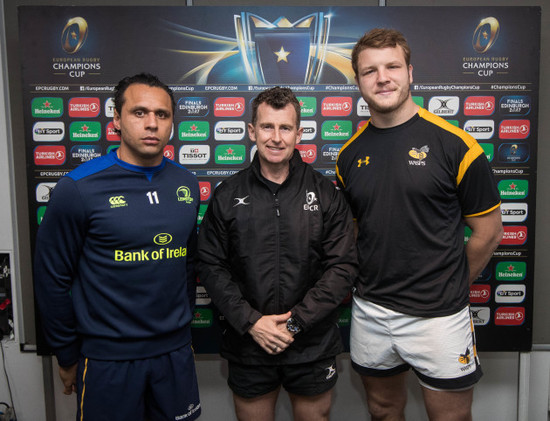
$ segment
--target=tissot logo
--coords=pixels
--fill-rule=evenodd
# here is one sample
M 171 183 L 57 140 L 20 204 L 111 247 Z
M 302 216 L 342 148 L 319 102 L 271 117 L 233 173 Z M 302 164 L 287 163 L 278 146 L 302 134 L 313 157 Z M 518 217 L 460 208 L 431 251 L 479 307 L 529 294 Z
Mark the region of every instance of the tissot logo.
M 495 302 L 500 303 L 520 303 L 524 301 L 526 293 L 526 286 L 521 284 L 507 284 L 503 285 L 499 285 L 495 292 Z
M 497 264 L 495 272 L 495 278 L 500 281 L 518 281 L 522 280 L 526 278 L 526 274 L 527 268 L 526 262 L 520 261 L 504 261 Z
M 498 184 L 498 189 L 500 193 L 501 198 L 507 200 L 517 200 L 526 198 L 528 194 L 528 180 L 512 179 L 501 180 Z
M 179 163 L 186 165 L 194 165 L 205 164 L 209 162 L 210 158 L 210 147 L 207 145 L 185 145 L 180 148 L 179 155 Z
M 528 213 L 528 207 L 527 203 L 502 203 L 501 206 L 502 222 L 509 223 L 519 223 L 523 222 L 527 219 Z
M 100 112 L 100 102 L 99 98 L 90 98 L 79 97 L 75 98 L 70 98 L 68 106 L 68 112 L 70 117 L 79 118 L 93 118 L 98 116 Z
M 512 164 L 519 163 L 523 163 L 529 160 L 530 154 L 530 148 L 528 143 L 521 143 L 518 142 L 514 143 L 505 143 L 500 145 L 498 151 L 498 158 L 499 162 L 504 163 L 508 163 Z
M 33 140 L 38 142 L 42 141 L 55 142 L 63 140 L 65 133 L 65 124 L 62 122 L 36 122 L 33 127 Z
M 364 99 L 360 98 L 357 102 L 357 115 L 361 117 L 368 117 L 371 115 L 370 112 L 368 105 Z
M 180 116 L 185 117 L 204 117 L 208 115 L 209 111 L 208 101 L 206 97 L 185 97 L 179 99 L 177 103 L 176 109 L 176 113 Z
M 507 115 L 511 115 L 524 116 L 528 114 L 531 110 L 531 100 L 529 96 L 517 95 L 512 96 L 506 96 L 502 97 L 499 104 L 501 113 Z
M 352 97 L 327 97 L 322 100 L 321 109 L 321 115 L 331 117 L 340 116 L 347 116 L 351 114 L 353 106 L 352 105 Z
M 211 182 L 199 181 L 200 199 L 201 201 L 205 201 L 209 200 L 211 193 Z
M 495 129 L 494 128 L 494 120 L 467 120 L 464 125 L 464 130 L 477 140 L 483 140 L 490 139 L 493 137 Z
M 66 150 L 64 146 L 39 146 L 34 149 L 34 164 L 38 166 L 59 166 L 64 164 L 66 159 Z
M 82 122 L 74 122 L 69 125 L 70 138 L 71 141 L 89 142 L 98 141 L 101 137 L 101 123 L 96 121 L 88 121 Z
M 522 325 L 525 320 L 525 307 L 500 307 L 495 311 L 495 315 L 494 317 L 495 321 L 495 325 L 499 326 L 506 325 L 515 326 Z
M 40 183 L 36 188 L 36 201 L 40 203 L 45 203 L 49 201 L 50 199 L 51 193 L 56 185 L 58 183 L 52 182 L 43 182 L 45 183 Z
M 300 143 L 295 146 L 295 147 L 300 153 L 301 157 L 303 161 L 309 164 L 311 164 L 315 162 L 317 158 L 317 147 L 316 145 L 308 144 L 304 144 Z
M 493 114 L 495 110 L 495 96 L 470 96 L 465 99 L 464 104 L 464 116 L 488 116 Z
M 499 135 L 500 139 L 525 139 L 529 136 L 530 132 L 530 121 L 525 119 L 521 120 L 504 120 L 500 123 L 499 128 Z
M 488 302 L 491 297 L 491 289 L 490 285 L 486 284 L 473 284 L 470 288 L 470 293 L 469 295 L 471 303 L 484 303 Z
M 317 134 L 317 123 L 318 122 L 309 120 L 310 121 L 301 121 L 301 126 L 303 129 L 302 137 L 301 141 L 309 141 L 314 140 Z
M 114 102 L 114 98 L 111 97 L 106 100 L 104 106 L 104 110 L 105 116 L 110 118 L 114 117 L 115 106 Z
M 246 131 L 246 126 L 244 121 L 220 121 L 215 124 L 214 132 L 215 140 L 220 141 L 239 141 L 244 139 Z
M 491 312 L 489 307 L 477 307 L 471 306 L 470 309 L 471 314 L 474 325 L 479 326 L 486 325 L 489 323 L 490 319 Z
M 63 105 L 63 101 L 61 98 L 49 97 L 39 97 L 33 99 L 31 105 L 32 117 L 39 118 L 57 118 L 62 116 L 64 111 Z
M 78 145 L 72 147 L 70 151 L 70 159 L 71 165 L 77 166 L 82 163 L 101 156 L 101 147 L 98 145 Z
M 459 96 L 436 96 L 438 97 L 433 97 L 429 100 L 428 107 L 429 111 L 436 115 L 443 117 L 449 116 L 453 116 L 457 114 L 459 110 Z
M 503 245 L 522 245 L 526 243 L 527 239 L 527 226 L 504 226 L 504 232 L 503 237 L 500 244 Z
M 214 115 L 217 117 L 239 117 L 243 115 L 245 111 L 245 101 L 243 97 L 220 97 L 215 100 L 214 105 Z

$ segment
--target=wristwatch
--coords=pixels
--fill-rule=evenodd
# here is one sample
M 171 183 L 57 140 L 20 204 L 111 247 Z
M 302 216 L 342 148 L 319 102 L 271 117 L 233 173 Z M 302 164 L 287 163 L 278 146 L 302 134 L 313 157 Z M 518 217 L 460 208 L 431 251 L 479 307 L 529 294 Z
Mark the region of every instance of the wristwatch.
M 297 320 L 296 320 L 292 317 L 290 317 L 287 321 L 286 326 L 288 331 L 294 334 L 296 334 L 302 331 L 302 327 L 300 325 Z

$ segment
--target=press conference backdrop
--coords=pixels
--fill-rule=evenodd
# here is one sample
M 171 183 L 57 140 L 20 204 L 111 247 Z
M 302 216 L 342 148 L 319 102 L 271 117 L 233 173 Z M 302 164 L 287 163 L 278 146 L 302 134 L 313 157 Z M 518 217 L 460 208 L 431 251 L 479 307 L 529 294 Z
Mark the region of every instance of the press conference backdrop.
M 19 17 L 29 209 L 32 244 L 52 191 L 59 178 L 83 162 L 106 153 L 121 142 L 112 125 L 113 109 L 113 87 L 122 77 L 144 71 L 154 73 L 174 90 L 177 105 L 172 136 L 164 155 L 184 165 L 198 177 L 201 189 L 200 223 L 217 183 L 250 164 L 255 149 L 246 134 L 246 124 L 251 118 L 251 100 L 264 88 L 277 85 L 292 87 L 301 102 L 304 135 L 298 147 L 303 159 L 332 180 L 337 155 L 342 145 L 369 119 L 369 112 L 356 87 L 349 57 L 355 41 L 366 31 L 375 27 L 393 27 L 405 33 L 411 46 L 414 82 L 411 86 L 414 102 L 467 131 L 478 140 L 491 164 L 501 197 L 505 235 L 488 266 L 471 288 L 470 298 L 479 351 L 530 351 L 532 336 L 537 130 L 538 125 L 540 32 L 540 7 L 402 7 L 396 8 L 350 7 L 59 7 L 19 6 Z M 193 329 L 195 352 L 217 353 L 222 319 L 199 282 Z M 349 337 L 350 309 L 349 298 L 341 306 L 339 323 L 346 344 Z M 38 353 L 49 352 L 37 331 Z M 423 157 L 410 157 L 417 165 Z

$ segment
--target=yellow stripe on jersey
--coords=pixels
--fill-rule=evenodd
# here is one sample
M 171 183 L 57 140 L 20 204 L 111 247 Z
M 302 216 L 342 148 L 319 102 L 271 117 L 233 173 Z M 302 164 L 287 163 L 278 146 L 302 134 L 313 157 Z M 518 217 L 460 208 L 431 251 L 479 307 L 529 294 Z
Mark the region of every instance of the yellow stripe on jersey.
M 85 381 L 87 372 L 88 358 L 86 358 L 85 361 L 85 365 L 83 373 L 82 382 L 82 390 L 81 401 L 80 412 L 81 414 L 80 421 L 83 421 L 84 415 L 83 408 L 85 391 L 86 387 L 86 383 Z
M 464 215 L 465 218 L 474 217 L 484 215 L 489 213 L 498 208 L 501 204 L 500 200 L 499 203 L 496 205 L 484 211 L 478 213 L 466 215 Z
M 453 125 L 442 118 L 434 115 L 421 107 L 418 112 L 420 117 L 454 134 L 458 137 L 465 143 L 469 150 L 468 151 L 463 158 L 459 166 L 459 171 L 456 180 L 457 187 L 460 184 L 467 170 L 474 160 L 480 155 L 484 153 L 483 149 L 473 137 L 461 129 Z
M 360 129 L 343 145 L 338 154 L 337 159 L 337 163 L 341 153 L 348 146 L 366 129 L 370 122 L 370 118 L 365 125 Z M 337 164 L 336 165 L 336 176 L 345 188 L 345 184 L 339 172 L 339 169 Z

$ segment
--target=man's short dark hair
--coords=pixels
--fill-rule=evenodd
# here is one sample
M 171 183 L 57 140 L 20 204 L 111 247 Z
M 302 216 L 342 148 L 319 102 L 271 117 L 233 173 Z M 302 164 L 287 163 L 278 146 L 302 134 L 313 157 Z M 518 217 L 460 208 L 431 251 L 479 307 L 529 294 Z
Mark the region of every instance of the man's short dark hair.
M 142 84 L 151 87 L 157 87 L 162 89 L 167 92 L 171 100 L 172 110 L 173 114 L 175 110 L 175 102 L 172 90 L 165 84 L 158 79 L 158 77 L 148 73 L 140 73 L 133 76 L 126 77 L 119 81 L 114 90 L 114 100 L 115 108 L 119 115 L 125 100 L 124 95 L 125 92 L 130 85 L 137 84 Z
M 300 127 L 301 111 L 300 103 L 291 89 L 277 86 L 263 91 L 252 101 L 252 125 L 255 125 L 257 118 L 257 111 L 260 104 L 264 103 L 276 109 L 281 109 L 285 107 L 289 104 L 293 106 L 296 112 L 296 124 L 298 129 Z
M 402 33 L 394 29 L 380 28 L 375 28 L 363 35 L 357 42 L 352 51 L 351 57 L 353 69 L 356 77 L 358 74 L 358 56 L 364 49 L 371 48 L 379 49 L 391 47 L 394 48 L 399 46 L 403 49 L 406 65 L 409 66 L 411 53 L 410 47 L 406 39 Z

